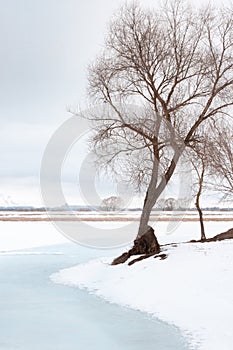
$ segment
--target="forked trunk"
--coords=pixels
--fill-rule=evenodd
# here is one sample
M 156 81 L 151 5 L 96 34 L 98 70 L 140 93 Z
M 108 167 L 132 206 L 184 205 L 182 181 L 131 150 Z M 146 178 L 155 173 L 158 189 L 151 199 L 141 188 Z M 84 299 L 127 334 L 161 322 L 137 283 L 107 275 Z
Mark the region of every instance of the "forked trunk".
M 150 215 L 154 205 L 155 205 L 157 199 L 158 199 L 156 195 L 156 187 L 153 192 L 152 189 L 149 194 L 149 190 L 148 190 L 145 198 L 142 212 L 140 220 L 139 228 L 137 238 L 141 237 L 144 233 L 148 230 L 149 224 Z
M 133 255 L 139 255 L 144 254 L 144 257 L 148 257 L 160 252 L 160 246 L 154 233 L 154 229 L 148 225 L 150 217 L 151 211 L 160 195 L 163 191 L 174 172 L 177 163 L 182 152 L 181 149 L 177 149 L 174 155 L 170 165 L 165 175 L 161 180 L 157 187 L 158 173 L 158 165 L 157 161 L 154 161 L 153 169 L 150 184 L 149 184 L 145 199 L 141 217 L 140 222 L 138 234 L 133 246 L 129 251 L 124 253 L 120 256 L 113 260 L 112 265 L 120 264 L 125 262 Z
M 140 220 L 139 228 L 137 238 L 140 238 L 148 229 L 151 212 L 159 197 L 166 187 L 169 181 L 173 174 L 179 159 L 182 153 L 183 149 L 184 148 L 177 148 L 175 151 L 173 158 L 169 167 L 165 175 L 161 180 L 158 186 L 156 186 L 157 184 L 157 179 L 158 173 L 156 172 L 152 172 L 152 176 L 151 179 L 146 195 Z

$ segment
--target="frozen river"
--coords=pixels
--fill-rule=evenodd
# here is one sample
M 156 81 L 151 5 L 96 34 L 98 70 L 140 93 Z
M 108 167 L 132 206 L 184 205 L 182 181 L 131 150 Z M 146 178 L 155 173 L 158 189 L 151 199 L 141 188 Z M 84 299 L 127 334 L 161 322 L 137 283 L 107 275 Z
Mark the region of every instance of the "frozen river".
M 139 312 L 108 303 L 79 289 L 53 284 L 49 277 L 53 273 L 70 266 L 87 261 L 92 258 L 102 256 L 104 251 L 84 248 L 72 243 L 61 245 L 23 250 L 20 254 L 9 253 L 0 255 L 0 350 L 7 350 L 100 350 L 104 349 L 109 350 L 179 350 L 189 349 L 181 334 L 176 328 L 159 321 Z M 108 255 L 106 250 L 103 255 Z M 112 250 L 109 254 L 113 254 Z

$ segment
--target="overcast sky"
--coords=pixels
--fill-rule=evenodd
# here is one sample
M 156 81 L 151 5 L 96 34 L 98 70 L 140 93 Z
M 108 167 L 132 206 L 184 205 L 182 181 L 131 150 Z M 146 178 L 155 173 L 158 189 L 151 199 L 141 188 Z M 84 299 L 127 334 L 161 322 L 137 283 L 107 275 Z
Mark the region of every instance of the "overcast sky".
M 0 178 L 1 182 L 0 193 L 0 206 L 2 197 L 10 199 L 19 204 L 40 204 L 39 180 L 40 164 L 44 149 L 52 134 L 69 116 L 66 109 L 71 106 L 85 107 L 86 68 L 102 48 L 107 24 L 112 14 L 123 0 L 83 0 L 0 0 L 0 40 L 1 44 L 0 67 L 0 118 L 1 122 L 0 145 Z M 145 0 L 141 2 L 151 5 L 156 4 L 156 0 Z
M 1 149 L 0 164 L 1 187 L 0 191 L 5 197 L 10 195 L 15 202 L 30 203 L 31 199 L 39 202 L 38 181 L 38 176 L 40 169 L 40 163 L 43 151 L 50 137 L 57 127 L 68 118 L 67 107 L 72 106 L 80 106 L 85 105 L 86 68 L 101 48 L 107 21 L 118 4 L 116 0 L 81 1 L 77 0 L 10 0 L 1 2 L 0 23 L 0 40 L 1 44 L 0 67 L 0 110 L 1 130 L 0 145 Z

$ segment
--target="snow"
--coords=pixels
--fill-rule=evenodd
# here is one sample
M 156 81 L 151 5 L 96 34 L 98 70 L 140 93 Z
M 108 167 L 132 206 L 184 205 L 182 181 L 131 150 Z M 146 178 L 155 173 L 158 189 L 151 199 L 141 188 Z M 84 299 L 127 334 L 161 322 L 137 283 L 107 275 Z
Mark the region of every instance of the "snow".
M 21 251 L 17 251 L 13 250 L 15 251 L 8 251 L 0 252 L 0 255 L 9 256 L 15 256 L 24 255 L 22 256 L 29 255 L 51 255 L 65 255 L 62 252 L 58 251 L 52 252 L 52 253 L 49 251 Z
M 113 258 L 104 258 L 90 261 L 87 263 L 62 270 L 50 277 L 54 282 L 86 289 L 110 302 L 133 308 L 148 313 L 180 328 L 187 337 L 195 349 L 206 350 L 232 349 L 233 339 L 232 325 L 233 321 L 233 241 L 227 241 L 202 244 L 198 243 L 189 244 L 179 243 L 169 247 L 167 251 L 169 257 L 165 260 L 150 258 L 137 263 L 129 267 L 127 264 L 112 266 L 110 264 Z M 156 231 L 161 233 L 157 235 L 161 243 L 185 241 L 198 238 L 199 230 L 198 223 L 185 222 L 178 226 L 172 234 L 168 235 L 166 223 L 158 222 L 156 226 Z M 233 227 L 231 222 L 207 222 L 206 227 L 209 237 Z
M 83 264 L 63 270 L 50 276 L 54 282 L 86 289 L 109 301 L 148 313 L 180 328 L 191 342 L 193 346 L 200 350 L 231 350 L 233 342 L 232 326 L 233 322 L 233 241 L 227 241 L 204 244 L 196 243 L 190 244 L 178 243 L 193 239 L 198 239 L 200 235 L 199 222 L 159 222 L 153 221 L 153 225 L 160 244 L 172 242 L 177 244 L 167 247 L 168 259 L 162 260 L 152 258 L 144 260 L 129 267 L 127 264 L 110 267 L 110 263 L 115 256 L 93 260 Z M 28 252 L 23 250 L 37 247 L 61 244 L 69 242 L 50 222 L 12 222 L 2 221 L 0 225 L 0 254 L 9 255 L 42 254 L 39 250 Z M 233 227 L 233 222 L 209 221 L 205 223 L 207 235 L 212 236 Z M 112 226 L 112 222 L 104 224 Z M 58 250 L 53 254 L 61 254 Z
M 16 250 L 26 249 L 43 246 L 48 246 L 56 244 L 60 244 L 70 242 L 62 234 L 58 232 L 54 226 L 50 223 L 46 222 L 19 222 L 21 221 L 13 222 L 9 222 L 5 221 L 0 223 L 0 253 Z

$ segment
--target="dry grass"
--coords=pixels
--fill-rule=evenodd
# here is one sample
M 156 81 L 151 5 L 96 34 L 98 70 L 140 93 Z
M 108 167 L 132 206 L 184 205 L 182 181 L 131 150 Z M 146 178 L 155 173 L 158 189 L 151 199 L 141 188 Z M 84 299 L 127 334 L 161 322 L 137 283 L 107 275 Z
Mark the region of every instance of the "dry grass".
M 69 221 L 74 222 L 78 221 L 95 222 L 128 222 L 135 221 L 135 222 L 139 221 L 139 217 L 121 217 L 115 216 L 93 217 L 74 216 L 70 217 L 57 217 L 59 216 L 51 217 L 53 216 L 47 217 L 36 217 L 22 216 L 18 217 L 14 216 L 0 216 L 0 221 L 4 221 L 33 222 L 63 221 Z M 199 221 L 198 217 L 161 217 L 151 216 L 151 220 L 163 222 L 168 222 L 172 221 L 177 222 L 177 221 L 188 222 L 195 222 Z M 204 218 L 204 221 L 209 222 L 211 221 L 220 222 L 222 221 L 227 222 L 233 221 L 233 217 L 214 217 L 210 217 Z

